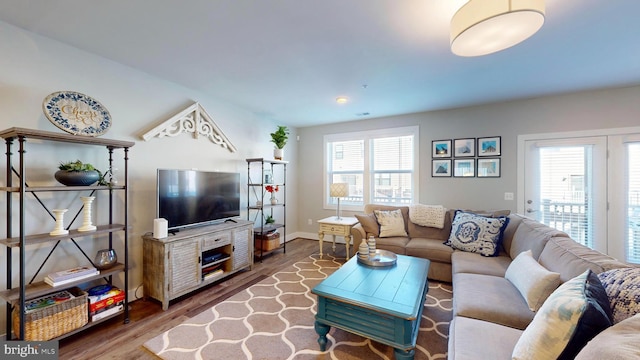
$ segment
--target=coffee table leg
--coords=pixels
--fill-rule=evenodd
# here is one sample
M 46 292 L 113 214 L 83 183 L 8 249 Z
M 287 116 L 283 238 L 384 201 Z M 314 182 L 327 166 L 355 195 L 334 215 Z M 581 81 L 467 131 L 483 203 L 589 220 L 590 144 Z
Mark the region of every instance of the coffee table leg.
M 407 351 L 399 349 L 394 349 L 395 359 L 398 360 L 413 360 L 415 355 L 415 350 L 413 349 Z
M 317 320 L 314 325 L 316 333 L 319 335 L 318 341 L 320 347 L 321 352 L 326 350 L 327 338 L 326 336 L 330 329 L 330 326 L 320 323 Z

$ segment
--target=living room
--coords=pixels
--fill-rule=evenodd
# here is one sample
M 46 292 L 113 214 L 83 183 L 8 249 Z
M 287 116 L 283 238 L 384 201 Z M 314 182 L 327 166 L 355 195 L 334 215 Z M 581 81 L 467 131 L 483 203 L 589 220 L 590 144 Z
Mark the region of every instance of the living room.
M 215 76 L 206 79 L 192 78 L 193 86 L 162 78 L 22 28 L 3 21 L 0 26 L 0 77 L 2 81 L 0 103 L 3 110 L 0 119 L 1 128 L 22 127 L 63 133 L 47 120 L 42 109 L 43 99 L 52 92 L 65 90 L 81 92 L 100 100 L 111 113 L 113 124 L 103 137 L 136 142 L 130 153 L 129 245 L 130 253 L 129 291 L 132 295 L 142 283 L 142 236 L 152 230 L 155 216 L 156 172 L 158 168 L 179 168 L 246 173 L 246 158 L 272 157 L 273 147 L 269 135 L 283 120 L 251 106 L 251 99 L 241 102 L 227 100 L 225 92 L 213 96 L 205 90 L 207 82 L 216 82 Z M 349 121 L 290 127 L 290 140 L 285 149 L 285 160 L 289 162 L 287 185 L 287 240 L 298 238 L 317 239 L 318 220 L 335 214 L 335 206 L 326 206 L 323 148 L 325 135 L 411 126 L 419 126 L 419 203 L 441 204 L 449 208 L 500 209 L 519 210 L 516 201 L 503 199 L 505 192 L 518 194 L 518 135 L 591 131 L 628 128 L 637 132 L 640 118 L 640 77 L 637 64 L 624 76 L 617 74 L 607 86 L 566 91 L 505 101 L 496 100 L 472 105 L 386 116 L 355 117 L 356 112 L 369 111 L 355 106 L 329 112 L 349 113 Z M 442 139 L 472 138 L 499 136 L 502 140 L 501 177 L 492 179 L 466 178 L 439 178 L 431 176 L 431 141 Z M 142 140 L 143 135 L 195 102 L 200 103 L 238 151 L 231 152 L 203 137 L 195 139 L 191 134 Z M 56 145 L 52 150 L 34 141 L 36 157 L 30 164 L 36 183 L 43 184 L 54 182 L 53 175 L 59 163 L 79 159 L 105 169 L 107 165 L 102 149 L 86 150 L 74 146 Z M 70 245 L 62 245 L 44 271 L 53 272 L 56 262 L 70 268 L 81 264 L 82 259 L 68 255 L 76 250 Z M 499 83 L 518 72 L 528 72 L 527 63 L 504 70 L 492 68 L 491 83 Z M 634 41 L 620 41 L 594 53 L 609 52 L 636 59 L 635 49 L 626 49 Z M 608 67 L 572 63 L 576 73 L 608 75 Z M 53 226 L 47 218 L 27 225 L 27 231 L 40 232 Z M 491 67 L 491 57 L 480 57 L 470 69 L 479 73 Z M 36 250 L 28 262 L 39 263 L 46 255 L 48 247 Z M 375 81 L 364 90 L 359 77 L 353 91 L 377 91 Z M 6 273 L 4 266 L 0 271 L 0 287 L 5 288 Z M 247 202 L 247 190 L 241 187 L 241 205 Z M 264 83 L 263 87 L 273 88 L 276 94 L 278 83 Z M 278 66 L 278 77 L 292 76 Z M 343 215 L 351 215 L 359 211 L 343 208 Z M 228 82 L 228 92 L 240 91 Z M 330 94 L 330 106 L 334 107 L 333 98 L 341 94 Z M 134 43 L 130 47 L 144 49 L 144 44 Z M 533 77 L 547 77 L 548 73 L 534 73 Z M 389 107 L 402 99 L 388 99 Z M 0 252 L 0 262 L 6 262 L 5 252 Z M 611 19 L 618 27 L 626 21 Z M 443 88 L 442 92 L 456 92 L 455 88 Z M 0 313 L 5 313 L 5 302 L 0 305 Z M 4 329 L 4 315 L 0 320 L 0 327 Z M 88 252 L 92 254 L 99 249 L 90 247 Z M 611 39 L 603 39 L 601 44 L 609 44 Z M 464 88 L 464 80 L 454 86 Z M 1 8 L 12 6 L 6 1 Z M 493 87 L 485 83 L 477 87 Z

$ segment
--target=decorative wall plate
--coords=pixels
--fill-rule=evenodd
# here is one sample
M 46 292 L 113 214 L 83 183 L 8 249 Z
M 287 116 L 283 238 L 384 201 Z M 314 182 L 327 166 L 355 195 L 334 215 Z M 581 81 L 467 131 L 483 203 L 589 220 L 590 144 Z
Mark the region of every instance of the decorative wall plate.
M 75 135 L 91 136 L 96 137 L 102 135 L 107 132 L 111 125 L 111 117 L 107 109 L 98 101 L 84 94 L 70 91 L 59 91 L 51 94 L 46 97 L 43 102 L 43 111 L 47 118 L 57 127 L 65 131 Z

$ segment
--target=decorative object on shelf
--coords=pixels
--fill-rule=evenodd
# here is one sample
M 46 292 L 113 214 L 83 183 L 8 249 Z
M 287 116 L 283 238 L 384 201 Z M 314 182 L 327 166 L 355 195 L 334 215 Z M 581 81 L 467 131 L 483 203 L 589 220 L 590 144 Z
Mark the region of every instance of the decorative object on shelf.
M 68 186 L 87 186 L 103 180 L 103 177 L 100 171 L 96 169 L 93 165 L 76 160 L 72 162 L 60 163 L 58 170 L 54 175 L 55 179 L 62 184 Z
M 269 184 L 273 183 L 273 176 L 272 171 L 268 169 L 264 169 L 264 182 L 265 184 Z
M 92 203 L 95 198 L 94 196 L 89 196 L 85 197 L 80 197 L 83 202 L 84 209 L 83 210 L 83 222 L 82 226 L 77 231 L 84 232 L 92 231 L 96 230 L 96 226 L 92 224 Z
M 338 199 L 337 200 L 336 219 L 340 219 L 340 198 L 349 196 L 349 190 L 348 183 L 332 183 L 330 186 L 330 197 L 334 197 Z
M 276 199 L 275 192 L 279 192 L 279 187 L 278 185 L 272 186 L 274 185 L 267 185 L 268 186 L 265 186 L 266 191 L 267 191 L 271 194 L 270 201 L 272 205 L 276 205 L 278 202 L 277 197 Z
M 152 138 L 157 136 L 158 138 L 179 136 L 182 133 L 193 133 L 196 140 L 201 135 L 208 138 L 215 144 L 219 145 L 233 153 L 237 151 L 236 147 L 234 146 L 201 105 L 196 102 L 156 127 L 141 136 L 143 140 L 148 141 Z
M 363 239 L 360 244 L 359 246 L 358 255 L 358 259 L 361 259 L 368 260 L 369 256 L 369 248 L 367 243 L 368 242 Z
M 275 143 L 274 154 L 274 159 L 279 160 L 283 160 L 283 149 L 287 142 L 289 133 L 287 126 L 278 125 L 278 129 L 274 132 L 270 134 L 271 136 L 271 142 Z
M 376 241 L 374 236 L 370 235 L 367 242 L 369 253 L 369 258 L 371 259 L 375 257 L 376 253 Z
M 70 232 L 68 230 L 64 229 L 64 214 L 69 210 L 67 209 L 52 209 L 53 214 L 54 212 L 55 222 L 56 224 L 53 230 L 49 233 L 51 236 L 55 236 L 64 235 L 68 234 Z
M 71 134 L 96 137 L 102 135 L 108 131 L 112 122 L 111 117 L 107 109 L 98 101 L 84 94 L 71 91 L 60 91 L 49 94 L 43 101 L 43 110 L 46 117 L 57 127 Z
M 256 200 L 256 206 L 260 207 L 264 204 L 263 203 L 261 200 Z
M 102 249 L 97 252 L 94 262 L 95 267 L 101 270 L 105 270 L 110 268 L 114 266 L 117 262 L 117 255 L 114 249 Z
M 496 1 L 468 0 L 453 16 L 450 25 L 450 31 L 451 51 L 455 54 L 461 56 L 480 56 L 500 51 L 513 46 L 525 40 L 536 33 L 542 26 L 545 20 L 545 0 L 515 1 L 517 0 Z
M 273 224 L 275 223 L 275 219 L 270 215 L 268 215 L 265 219 L 265 224 L 268 225 Z

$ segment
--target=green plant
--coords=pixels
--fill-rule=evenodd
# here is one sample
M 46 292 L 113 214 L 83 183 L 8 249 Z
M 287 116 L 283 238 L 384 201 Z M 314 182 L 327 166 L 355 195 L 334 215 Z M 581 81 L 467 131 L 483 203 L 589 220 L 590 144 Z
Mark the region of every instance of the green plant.
M 270 215 L 268 215 L 265 220 L 265 224 L 271 224 L 275 223 L 275 219 Z
M 274 132 L 270 134 L 272 139 L 271 140 L 275 145 L 278 149 L 283 149 L 287 142 L 289 133 L 287 126 L 278 125 L 278 129 Z
M 58 167 L 59 170 L 68 171 L 96 171 L 99 175 L 98 185 L 110 185 L 105 178 L 109 171 L 104 174 L 99 170 L 95 168 L 92 164 L 88 163 L 84 163 L 79 160 L 75 160 L 77 161 L 73 161 L 61 163 Z

